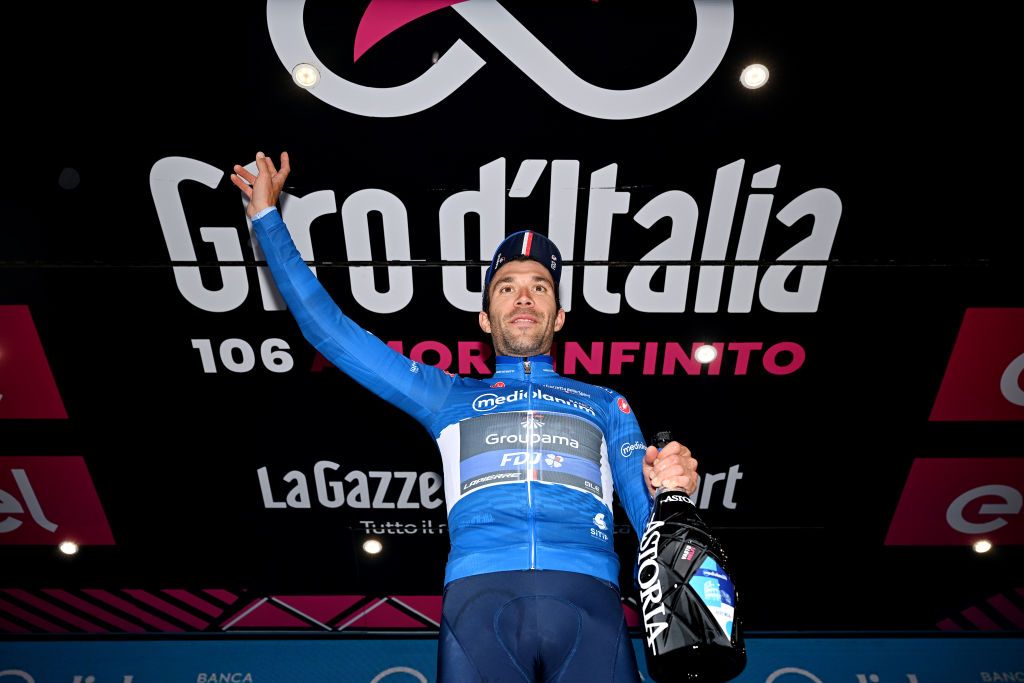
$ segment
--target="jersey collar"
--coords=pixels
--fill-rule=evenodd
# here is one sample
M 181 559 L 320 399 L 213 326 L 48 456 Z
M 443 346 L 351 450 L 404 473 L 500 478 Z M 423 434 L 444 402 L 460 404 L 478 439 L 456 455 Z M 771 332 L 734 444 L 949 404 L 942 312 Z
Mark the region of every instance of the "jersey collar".
M 529 376 L 536 378 L 543 375 L 550 375 L 555 373 L 552 357 L 548 355 L 541 355 L 525 357 L 497 355 L 495 359 L 495 371 L 494 376 L 500 378 L 508 377 L 518 379 L 525 379 Z M 529 366 L 529 374 L 525 371 Z

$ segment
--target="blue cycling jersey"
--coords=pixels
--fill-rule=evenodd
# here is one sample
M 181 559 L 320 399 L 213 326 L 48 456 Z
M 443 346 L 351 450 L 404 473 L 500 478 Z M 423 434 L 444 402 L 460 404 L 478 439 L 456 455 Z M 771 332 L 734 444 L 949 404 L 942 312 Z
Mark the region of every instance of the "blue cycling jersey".
M 499 571 L 545 569 L 584 573 L 618 585 L 618 560 L 613 544 L 612 490 L 616 490 L 635 530 L 643 531 L 652 506 L 641 468 L 646 441 L 625 398 L 611 390 L 558 375 L 549 356 L 522 358 L 497 356 L 495 374 L 489 379 L 464 378 L 411 360 L 395 351 L 344 315 L 302 259 L 276 209 L 253 221 L 253 226 L 276 284 L 307 340 L 337 367 L 376 394 L 413 416 L 431 433 L 442 454 L 451 549 L 446 569 L 445 583 L 467 576 Z

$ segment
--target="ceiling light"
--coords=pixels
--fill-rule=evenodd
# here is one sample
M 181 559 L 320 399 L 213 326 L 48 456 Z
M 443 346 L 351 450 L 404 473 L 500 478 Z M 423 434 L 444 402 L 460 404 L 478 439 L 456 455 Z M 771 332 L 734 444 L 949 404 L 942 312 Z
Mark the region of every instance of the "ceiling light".
M 74 555 L 78 552 L 79 548 L 78 544 L 70 540 L 66 540 L 59 544 L 59 550 L 66 555 Z
M 707 344 L 703 344 L 695 349 L 693 353 L 694 359 L 703 364 L 711 363 L 717 358 L 718 352 L 714 346 Z
M 373 555 L 380 553 L 383 547 L 381 542 L 375 538 L 365 540 L 362 546 L 364 551 L 368 554 Z
M 312 88 L 319 82 L 320 78 L 319 70 L 313 65 L 306 63 L 300 63 L 293 68 L 292 73 L 295 83 L 301 87 L 306 88 Z
M 974 551 L 980 554 L 985 553 L 991 550 L 993 546 L 992 543 L 987 540 L 982 539 L 975 542 L 972 547 L 973 547 Z
M 749 89 L 756 89 L 762 87 L 768 81 L 769 75 L 768 69 L 763 65 L 755 63 L 747 66 L 743 70 L 740 77 L 740 81 L 743 86 Z

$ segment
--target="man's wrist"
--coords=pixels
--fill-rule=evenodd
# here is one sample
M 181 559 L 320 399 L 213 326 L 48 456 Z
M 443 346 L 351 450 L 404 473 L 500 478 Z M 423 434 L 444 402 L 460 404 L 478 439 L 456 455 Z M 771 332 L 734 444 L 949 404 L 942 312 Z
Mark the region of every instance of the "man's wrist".
M 272 211 L 276 211 L 276 206 L 269 206 L 259 211 L 254 215 L 253 214 L 252 220 L 256 220 L 262 218 L 268 214 Z

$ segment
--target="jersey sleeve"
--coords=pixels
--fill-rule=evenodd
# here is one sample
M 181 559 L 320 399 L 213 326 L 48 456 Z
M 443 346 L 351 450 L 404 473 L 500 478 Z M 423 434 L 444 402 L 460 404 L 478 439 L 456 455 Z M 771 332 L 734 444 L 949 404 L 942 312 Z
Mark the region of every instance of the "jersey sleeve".
M 638 538 L 644 533 L 653 505 L 653 500 L 648 491 L 643 475 L 643 460 L 646 449 L 646 441 L 635 416 L 623 396 L 613 393 L 608 411 L 608 429 L 607 436 L 613 483 L 615 489 Z
M 274 210 L 253 221 L 253 227 L 276 285 L 306 339 L 340 370 L 374 393 L 408 413 L 430 430 L 433 417 L 443 404 L 455 380 L 452 376 L 435 367 L 414 362 L 391 348 L 347 317 L 332 299 L 301 257 L 278 211 Z

